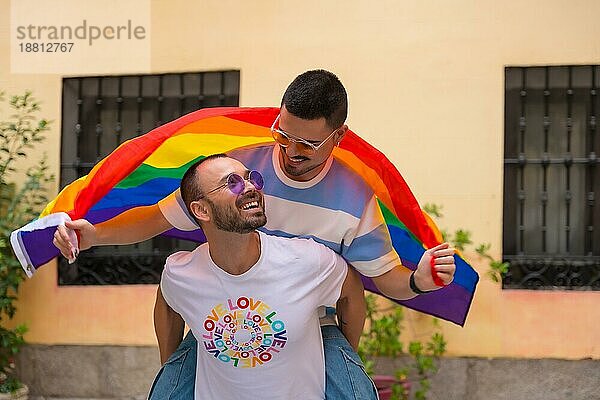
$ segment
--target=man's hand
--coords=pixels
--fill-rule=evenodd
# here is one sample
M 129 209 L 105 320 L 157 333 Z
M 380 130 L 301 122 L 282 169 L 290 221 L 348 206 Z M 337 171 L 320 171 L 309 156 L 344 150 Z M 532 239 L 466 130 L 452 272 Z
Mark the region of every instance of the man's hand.
M 55 233 L 53 243 L 61 251 L 62 255 L 72 262 L 77 256 L 80 250 L 86 250 L 93 246 L 108 245 L 120 245 L 138 243 L 158 235 L 173 227 L 163 215 L 158 205 L 154 204 L 150 206 L 136 207 L 126 211 L 107 221 L 93 225 L 85 219 L 81 219 L 65 223 L 65 226 L 60 226 Z M 76 231 L 79 235 L 79 247 L 74 239 L 69 238 Z
M 53 243 L 60 251 L 63 256 L 72 262 L 78 255 L 80 250 L 86 250 L 93 246 L 97 241 L 96 229 L 90 222 L 84 219 L 81 219 L 73 221 L 66 221 L 64 226 L 60 225 L 55 232 L 54 236 Z M 73 232 L 77 232 L 79 236 L 79 246 L 75 243 L 69 237 Z
M 415 283 L 418 289 L 425 291 L 435 290 L 441 288 L 434 281 L 432 275 L 432 269 L 442 281 L 446 285 L 450 284 L 453 280 L 456 267 L 454 259 L 455 249 L 451 247 L 448 243 L 443 243 L 426 251 L 423 255 L 414 274 Z

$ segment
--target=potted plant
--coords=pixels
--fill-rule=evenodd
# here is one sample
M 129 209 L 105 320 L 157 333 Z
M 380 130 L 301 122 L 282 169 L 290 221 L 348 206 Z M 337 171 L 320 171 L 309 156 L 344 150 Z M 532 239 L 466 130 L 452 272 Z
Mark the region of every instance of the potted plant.
M 402 307 L 388 300 L 370 294 L 366 296 L 367 308 L 366 327 L 361 338 L 359 353 L 377 388 L 380 400 L 407 400 L 413 398 L 421 400 L 426 399 L 430 386 L 430 379 L 438 370 L 440 356 L 445 353 L 446 343 L 443 336 L 438 330 L 438 322 L 432 317 L 434 331 L 426 342 L 415 340 L 410 341 L 406 347 L 400 336 L 405 326 L 404 311 Z M 400 358 L 401 367 L 395 367 L 392 375 L 383 375 L 375 374 L 376 366 L 386 360 L 391 360 L 394 366 Z
M 8 102 L 11 114 L 7 120 L 0 120 L 0 399 L 27 400 L 28 389 L 15 374 L 14 358 L 24 343 L 25 326 L 9 327 L 6 323 L 12 319 L 16 311 L 15 304 L 20 284 L 24 278 L 24 274 L 10 247 L 10 233 L 36 217 L 43 205 L 47 202 L 45 184 L 52 180 L 53 176 L 49 174 L 44 158 L 36 165 L 28 169 L 18 183 L 14 181 L 18 179 L 16 164 L 27 157 L 27 152 L 44 139 L 43 132 L 48 130 L 48 122 L 44 119 L 37 119 L 35 115 L 39 110 L 39 104 L 33 97 L 29 91 L 23 95 L 11 97 Z M 0 101 L 4 102 L 3 93 L 0 93 Z

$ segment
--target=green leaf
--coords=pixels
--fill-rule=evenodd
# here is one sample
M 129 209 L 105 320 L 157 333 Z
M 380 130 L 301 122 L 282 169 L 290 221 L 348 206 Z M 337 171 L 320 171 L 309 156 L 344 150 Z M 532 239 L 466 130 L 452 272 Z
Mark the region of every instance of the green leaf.
M 489 243 L 482 243 L 476 248 L 476 252 L 480 255 L 483 256 L 487 255 L 489 251 L 491 248 L 491 244 Z
M 457 229 L 459 230 L 456 230 L 454 235 L 453 244 L 458 250 L 463 251 L 465 250 L 466 245 L 472 244 L 471 237 L 471 233 L 468 231 L 461 229 Z
M 430 203 L 426 203 L 423 208 L 424 211 L 431 216 L 438 219 L 443 217 L 442 210 L 443 207 L 441 205 Z

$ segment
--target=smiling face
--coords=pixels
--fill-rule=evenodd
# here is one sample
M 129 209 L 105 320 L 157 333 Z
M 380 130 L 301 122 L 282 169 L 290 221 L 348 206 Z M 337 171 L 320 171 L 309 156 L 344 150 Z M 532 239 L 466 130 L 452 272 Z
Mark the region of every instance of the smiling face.
M 287 111 L 286 106 L 282 105 L 277 128 L 283 131 L 292 138 L 286 147 L 280 146 L 280 164 L 286 175 L 292 179 L 299 181 L 307 181 L 317 176 L 324 166 L 335 146 L 342 138 L 347 128 L 345 125 L 338 127 L 330 127 L 324 117 L 312 120 L 303 119 L 296 116 Z M 320 147 L 315 151 L 305 151 L 306 146 L 300 146 L 293 138 L 298 138 Z
M 218 229 L 224 231 L 245 234 L 265 225 L 267 220 L 264 208 L 264 196 L 250 181 L 245 180 L 243 190 L 238 194 L 233 193 L 227 185 L 228 177 L 232 174 L 236 174 L 248 180 L 249 170 L 240 162 L 227 156 L 210 160 L 198 167 L 197 182 L 204 196 L 190 204 L 190 209 L 197 219 L 206 224 L 213 224 Z

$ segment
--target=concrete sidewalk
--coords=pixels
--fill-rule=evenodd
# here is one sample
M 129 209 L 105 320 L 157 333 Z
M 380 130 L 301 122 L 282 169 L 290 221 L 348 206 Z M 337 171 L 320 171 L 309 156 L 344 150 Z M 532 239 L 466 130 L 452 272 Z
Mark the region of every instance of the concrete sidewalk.
M 17 365 L 22 367 L 22 378 L 30 386 L 30 400 L 145 400 L 152 380 L 158 368 L 158 350 L 154 347 L 80 346 L 50 346 L 28 345 L 19 355 L 20 359 Z M 458 358 L 446 357 L 441 360 L 440 371 L 432 377 L 428 400 L 435 400 L 600 400 L 598 385 L 600 381 L 600 360 L 511 359 Z M 395 360 L 383 359 L 376 369 L 377 373 L 390 374 L 404 362 L 401 358 Z

